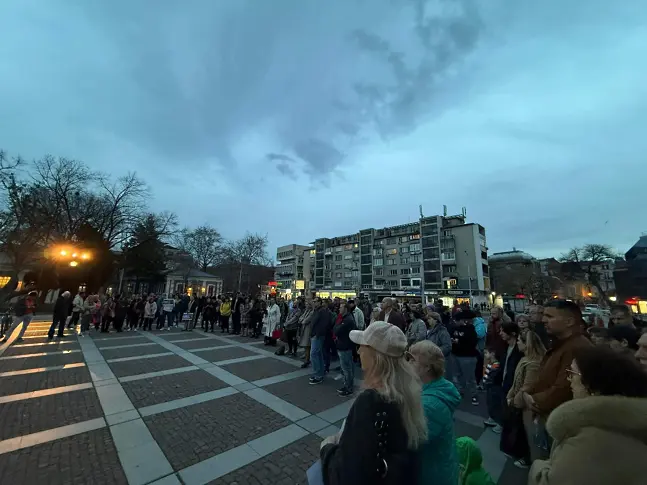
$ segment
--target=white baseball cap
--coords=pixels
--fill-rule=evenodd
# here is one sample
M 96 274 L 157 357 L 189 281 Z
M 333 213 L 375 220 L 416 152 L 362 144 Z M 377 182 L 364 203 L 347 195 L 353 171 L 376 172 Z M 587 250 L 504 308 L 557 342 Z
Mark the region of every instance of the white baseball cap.
M 364 331 L 356 330 L 351 331 L 349 337 L 356 344 L 369 346 L 379 352 L 392 357 L 400 357 L 404 355 L 408 341 L 400 328 L 383 321 L 374 321 Z

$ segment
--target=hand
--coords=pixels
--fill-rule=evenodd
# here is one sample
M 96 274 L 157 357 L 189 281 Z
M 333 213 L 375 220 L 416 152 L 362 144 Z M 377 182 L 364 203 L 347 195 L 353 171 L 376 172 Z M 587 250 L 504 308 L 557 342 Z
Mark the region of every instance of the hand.
M 527 392 L 523 392 L 523 400 L 525 405 L 527 409 L 533 409 L 535 406 L 535 402 L 533 398 Z
M 339 442 L 340 437 L 340 433 L 336 433 L 326 438 L 321 442 L 320 449 L 321 449 L 327 445 L 332 444 L 338 444 Z

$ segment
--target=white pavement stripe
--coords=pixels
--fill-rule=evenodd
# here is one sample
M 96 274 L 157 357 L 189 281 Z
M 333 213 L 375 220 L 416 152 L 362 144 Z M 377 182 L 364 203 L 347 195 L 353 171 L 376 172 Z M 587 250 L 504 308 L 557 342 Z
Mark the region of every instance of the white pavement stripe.
M 321 438 L 324 439 L 337 433 L 341 430 L 336 426 L 331 425 L 316 432 L 315 434 Z
M 114 363 L 131 361 L 145 359 L 160 357 L 169 356 L 173 355 L 173 352 L 163 352 L 161 353 L 157 353 L 153 354 L 143 355 L 128 357 L 109 359 L 106 360 L 107 363 Z
M 258 388 L 243 392 L 244 394 L 259 402 L 292 421 L 298 421 L 307 417 L 310 416 L 310 413 L 262 389 Z
M 44 352 L 31 354 L 27 354 L 8 356 L 4 356 L 0 357 L 0 360 L 8 360 L 26 358 L 40 357 L 50 355 L 58 355 L 78 353 L 82 351 L 77 349 L 78 350 L 64 350 L 53 352 Z
M 85 384 L 80 384 L 46 389 L 24 393 L 4 396 L 0 396 L 0 404 L 36 398 L 69 392 L 72 392 L 92 388 L 92 383 L 83 383 Z
M 257 380 L 251 383 L 258 387 L 263 387 L 274 384 L 290 380 L 312 374 L 312 370 L 307 368 L 292 372 L 271 377 Z
M 212 362 L 216 365 L 221 366 L 225 366 L 231 364 L 239 363 L 257 360 L 261 359 L 265 359 L 268 357 L 261 355 L 255 355 L 253 356 L 249 356 L 237 358 L 228 359 L 219 361 Z
M 197 338 L 190 338 L 178 340 L 174 340 L 171 342 L 175 344 L 177 343 L 181 343 L 199 341 L 204 341 L 205 339 L 201 337 Z
M 110 430 L 123 470 L 130 485 L 143 485 L 173 473 L 173 469 L 155 440 L 137 412 L 123 388 L 110 369 L 96 347 L 96 343 L 89 339 L 83 339 L 81 345 L 84 355 L 91 355 L 94 361 L 88 363 L 97 394 L 104 413 L 110 426 Z
M 231 344 L 229 345 L 213 346 L 194 349 L 186 349 L 187 351 L 192 352 L 201 352 L 205 351 L 218 350 L 238 347 L 235 345 Z M 199 340 L 203 340 L 205 339 L 201 339 Z
M 90 338 L 95 342 L 112 341 L 116 340 L 125 339 L 144 338 L 144 335 L 136 334 L 131 334 L 133 335 L 129 335 L 114 337 Z
M 186 372 L 190 371 L 199 370 L 200 368 L 196 366 L 189 366 L 187 367 L 177 368 L 168 370 L 152 372 L 123 377 L 118 379 L 122 383 L 165 376 Z
M 31 374 L 35 373 L 53 371 L 59 370 L 63 370 L 80 367 L 84 367 L 87 365 L 84 363 L 73 363 L 59 366 L 44 367 L 40 368 L 26 369 L 14 371 L 9 371 L 0 373 L 0 377 L 10 377 L 14 376 Z
M 35 347 L 38 346 L 48 346 L 68 344 L 78 342 L 75 340 L 63 339 L 65 340 L 54 340 L 46 342 L 38 343 L 15 343 L 10 347 L 13 348 Z
M 353 398 L 325 411 L 317 414 L 317 416 L 326 421 L 333 423 L 341 420 L 346 418 L 350 409 L 353 404 L 355 399 Z
M 140 347 L 151 346 L 155 345 L 155 343 L 151 342 L 146 342 L 142 343 L 132 344 L 127 344 L 114 346 L 98 347 L 98 350 L 111 350 L 115 349 L 134 348 Z
M 102 428 L 106 426 L 106 422 L 103 417 L 94 419 L 74 424 L 51 429 L 6 440 L 0 442 L 0 454 L 8 453 L 25 448 L 87 432 Z
M 235 394 L 237 394 L 239 391 L 232 387 L 225 388 L 171 401 L 148 406 L 137 409 L 143 418 L 144 417 L 186 407 L 192 405 L 214 400 Z
M 110 426 L 110 430 L 116 449 L 129 485 L 143 485 L 173 473 L 173 469 L 158 444 L 154 439 L 143 420 L 138 419 Z

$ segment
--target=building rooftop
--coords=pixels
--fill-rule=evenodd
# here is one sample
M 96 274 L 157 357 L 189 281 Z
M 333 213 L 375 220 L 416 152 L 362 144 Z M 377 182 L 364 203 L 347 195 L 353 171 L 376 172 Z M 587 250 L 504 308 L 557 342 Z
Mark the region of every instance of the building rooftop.
M 528 253 L 519 250 L 513 249 L 512 251 L 508 251 L 496 253 L 493 254 L 488 257 L 488 261 L 493 262 L 499 262 L 520 260 L 525 261 L 533 261 L 536 259 Z

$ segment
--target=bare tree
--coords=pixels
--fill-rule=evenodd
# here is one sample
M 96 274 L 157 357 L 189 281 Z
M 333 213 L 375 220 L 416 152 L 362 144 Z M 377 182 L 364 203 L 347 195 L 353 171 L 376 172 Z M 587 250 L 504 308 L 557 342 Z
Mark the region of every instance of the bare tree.
M 214 266 L 220 262 L 224 254 L 223 239 L 219 232 L 214 228 L 208 225 L 202 225 L 192 230 L 188 228 L 183 229 L 177 236 L 177 243 L 178 247 L 191 255 L 196 264 L 202 271 L 206 271 L 209 267 Z
M 601 285 L 600 275 L 598 271 L 599 265 L 605 263 L 613 261 L 617 255 L 610 246 L 601 244 L 587 244 L 581 247 L 577 247 L 573 248 L 559 258 L 562 263 L 568 263 L 575 270 L 584 274 L 590 284 L 596 287 L 600 296 L 603 301 L 607 300 L 606 289 Z
M 232 241 L 227 244 L 225 252 L 226 258 L 230 263 L 234 263 L 239 266 L 238 291 L 240 291 L 244 265 L 259 265 L 268 266 L 272 264 L 272 260 L 267 253 L 268 236 L 255 233 L 246 233 L 246 235 L 238 240 Z

